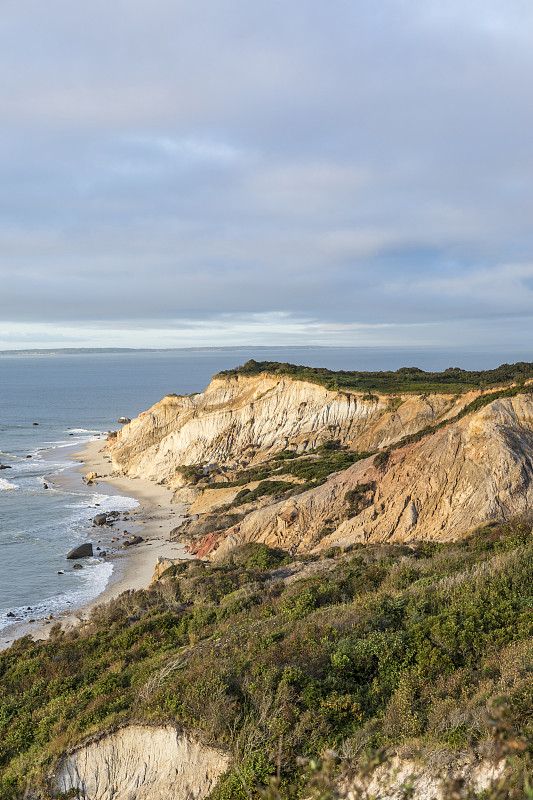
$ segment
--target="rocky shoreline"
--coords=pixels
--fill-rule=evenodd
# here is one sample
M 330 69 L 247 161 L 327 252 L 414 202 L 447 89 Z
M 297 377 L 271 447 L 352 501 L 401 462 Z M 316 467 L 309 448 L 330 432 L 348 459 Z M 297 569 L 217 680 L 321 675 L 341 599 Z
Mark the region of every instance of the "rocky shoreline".
M 88 617 L 93 608 L 116 597 L 124 591 L 146 588 L 151 580 L 158 558 L 188 558 L 183 545 L 169 539 L 170 531 L 182 522 L 184 509 L 182 505 L 172 503 L 172 495 L 166 487 L 140 479 L 112 476 L 104 439 L 98 439 L 91 442 L 81 451 L 72 454 L 73 469 L 49 479 L 62 488 L 74 488 L 78 491 L 86 485 L 83 479 L 86 474 L 92 472 L 97 476 L 91 481 L 91 487 L 101 483 L 118 495 L 135 498 L 139 505 L 117 518 L 126 525 L 128 537 L 124 537 L 115 526 L 97 526 L 98 536 L 88 537 L 88 543 L 93 544 L 96 555 L 106 554 L 105 558 L 113 563 L 113 573 L 103 592 L 88 604 L 71 610 L 67 613 L 14 625 L 0 640 L 0 650 L 7 649 L 16 639 L 29 634 L 36 640 L 47 638 L 52 624 L 59 622 L 66 628 L 75 626 Z

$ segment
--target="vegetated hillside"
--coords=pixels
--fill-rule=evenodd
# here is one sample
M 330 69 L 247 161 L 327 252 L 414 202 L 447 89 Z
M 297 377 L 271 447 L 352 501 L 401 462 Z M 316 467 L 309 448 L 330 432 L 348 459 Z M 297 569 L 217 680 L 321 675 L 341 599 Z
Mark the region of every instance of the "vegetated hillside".
M 286 553 L 258 544 L 243 545 L 217 566 L 193 562 L 175 564 L 150 590 L 127 594 L 95 611 L 86 627 L 63 633 L 57 623 L 48 642 L 33 643 L 28 636 L 0 655 L 0 799 L 20 798 L 26 789 L 38 790 L 66 749 L 106 730 L 128 724 L 181 725 L 230 754 L 233 763 L 209 796 L 214 800 L 244 800 L 251 798 L 347 797 L 354 774 L 365 763 L 380 763 L 382 748 L 411 753 L 421 750 L 430 769 L 438 750 L 483 759 L 496 755 L 520 755 L 497 797 L 526 797 L 533 729 L 533 542 L 530 519 L 482 528 L 460 542 L 444 544 L 354 546 L 346 550 L 334 549 L 321 559 L 292 560 Z M 314 759 L 328 749 L 336 751 L 325 770 Z M 449 797 L 457 797 L 457 786 L 450 788 Z M 54 779 L 46 789 L 52 797 Z
M 201 558 L 211 552 L 212 562 L 178 563 L 146 591 L 128 594 L 93 612 L 89 625 L 65 632 L 55 625 L 49 642 L 34 643 L 27 637 L 0 655 L 0 800 L 16 800 L 32 789 L 48 798 L 80 789 L 78 763 L 89 764 L 85 742 L 105 741 L 119 759 L 116 741 L 134 741 L 133 731 L 154 724 L 162 737 L 174 736 L 179 753 L 190 744 L 210 763 L 232 764 L 210 795 L 213 800 L 248 798 L 348 797 L 365 763 L 378 764 L 383 750 L 422 751 L 431 771 L 436 750 L 452 763 L 457 752 L 486 765 L 492 754 L 521 756 L 494 797 L 526 797 L 529 787 L 520 771 L 530 771 L 533 709 L 533 541 L 528 510 L 533 502 L 533 392 L 523 381 L 531 365 L 507 365 L 491 373 L 498 384 L 513 372 L 519 384 L 487 391 L 487 372 L 458 376 L 465 393 L 449 394 L 452 376 L 438 394 L 419 392 L 436 378 L 418 381 L 418 394 L 386 389 L 385 378 L 379 394 L 320 385 L 283 372 L 292 365 L 279 365 L 278 373 L 232 374 L 216 378 L 204 393 L 185 398 L 170 396 L 128 425 L 109 446 L 117 470 L 169 483 L 190 506 L 190 517 L 175 535 L 188 540 Z M 150 762 L 145 773 L 158 780 L 158 763 Z M 127 765 L 113 773 L 118 781 L 129 771 Z M 323 762 L 315 759 L 327 750 L 336 751 Z M 105 800 L 123 800 L 116 792 Z

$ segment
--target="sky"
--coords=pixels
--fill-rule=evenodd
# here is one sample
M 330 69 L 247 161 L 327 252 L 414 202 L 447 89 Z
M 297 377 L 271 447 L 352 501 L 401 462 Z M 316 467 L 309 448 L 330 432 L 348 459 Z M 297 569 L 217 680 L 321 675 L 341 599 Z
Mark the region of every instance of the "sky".
M 533 111 L 530 82 L 533 71 L 533 8 L 528 0 L 290 0 L 92 0 L 91 4 L 60 0 L 1 0 L 0 17 L 0 349 L 28 347 L 175 347 L 237 345 L 455 346 L 533 350 Z

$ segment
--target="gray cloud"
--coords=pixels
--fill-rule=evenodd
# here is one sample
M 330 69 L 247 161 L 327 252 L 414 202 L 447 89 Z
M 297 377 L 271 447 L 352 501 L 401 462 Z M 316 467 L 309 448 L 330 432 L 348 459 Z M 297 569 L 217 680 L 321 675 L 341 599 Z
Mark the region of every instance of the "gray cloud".
M 493 337 L 528 325 L 532 308 L 533 110 L 527 100 L 527 78 L 533 66 L 533 18 L 525 2 L 496 0 L 438 3 L 434 0 L 387 0 L 373 5 L 360 0 L 247 2 L 243 0 L 151 0 L 110 0 L 79 7 L 64 0 L 9 2 L 3 4 L 0 22 L 0 117 L 0 320 L 24 337 L 22 325 L 42 324 L 62 338 L 75 322 L 82 328 L 98 321 L 103 331 L 123 325 L 142 330 L 185 329 L 202 344 L 221 325 L 238 339 L 258 331 L 258 319 L 288 343 L 312 332 L 316 340 L 352 342 L 355 336 L 395 341 L 398 325 L 407 339 L 416 336 L 415 326 L 434 326 L 436 341 L 447 342 L 460 321 L 462 337 L 492 335 L 486 320 L 516 319 L 516 326 L 493 324 Z

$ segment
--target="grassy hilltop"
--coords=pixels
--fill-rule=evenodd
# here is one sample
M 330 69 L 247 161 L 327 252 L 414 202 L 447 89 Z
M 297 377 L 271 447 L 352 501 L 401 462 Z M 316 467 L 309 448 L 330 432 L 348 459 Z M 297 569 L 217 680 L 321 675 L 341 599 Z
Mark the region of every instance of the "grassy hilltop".
M 455 367 L 451 367 L 441 372 L 427 372 L 416 367 L 404 367 L 394 371 L 365 372 L 361 371 L 334 371 L 324 368 L 317 368 L 285 363 L 264 361 L 258 362 L 252 359 L 242 366 L 221 372 L 216 377 L 234 377 L 238 375 L 254 376 L 263 373 L 289 376 L 295 379 L 303 380 L 321 385 L 330 390 L 374 391 L 384 393 L 422 393 L 426 392 L 461 393 L 471 389 L 481 389 L 513 383 L 520 383 L 533 377 L 533 363 L 523 362 L 512 364 L 504 364 L 491 370 L 468 371 Z

